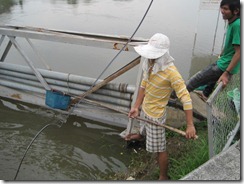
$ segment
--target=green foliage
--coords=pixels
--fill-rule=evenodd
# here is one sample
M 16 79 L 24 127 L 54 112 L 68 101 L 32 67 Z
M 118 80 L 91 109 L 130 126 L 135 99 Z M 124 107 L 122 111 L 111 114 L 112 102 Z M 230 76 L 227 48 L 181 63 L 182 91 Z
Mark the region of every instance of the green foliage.
M 177 180 L 183 177 L 204 163 L 209 159 L 208 147 L 207 130 L 207 124 L 206 122 L 202 122 L 195 125 L 197 133 L 197 135 L 200 137 L 196 140 L 189 140 L 180 138 L 178 134 L 174 138 L 175 140 L 171 142 L 173 143 L 171 144 L 175 144 L 168 148 L 169 156 L 169 168 L 168 175 L 170 176 L 171 180 Z
M 186 144 L 192 149 L 188 149 L 187 152 L 182 153 L 181 157 L 176 158 L 173 154 L 171 158 L 170 156 L 170 160 L 169 175 L 172 180 L 177 180 L 183 177 L 204 163 L 209 159 L 207 140 L 195 140 L 194 144 L 193 141 L 188 141 L 190 142 Z

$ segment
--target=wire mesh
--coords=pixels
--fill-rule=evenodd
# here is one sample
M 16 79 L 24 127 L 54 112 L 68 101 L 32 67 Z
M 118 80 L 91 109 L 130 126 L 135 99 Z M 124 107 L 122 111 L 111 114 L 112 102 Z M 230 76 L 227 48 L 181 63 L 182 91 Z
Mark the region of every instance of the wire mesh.
M 230 81 L 227 86 L 223 89 L 219 91 L 218 91 L 216 95 L 209 104 L 208 108 L 208 124 L 209 140 L 212 144 L 209 144 L 209 149 L 210 157 L 211 157 L 221 152 L 226 146 L 227 142 L 233 142 L 233 140 L 237 133 L 239 129 L 240 119 L 240 115 L 238 111 L 236 109 L 240 108 L 240 105 L 238 108 L 234 102 L 233 96 L 230 95 L 233 90 L 240 90 L 240 74 L 236 74 L 234 75 L 233 75 Z M 210 154 L 212 153 L 213 155 Z

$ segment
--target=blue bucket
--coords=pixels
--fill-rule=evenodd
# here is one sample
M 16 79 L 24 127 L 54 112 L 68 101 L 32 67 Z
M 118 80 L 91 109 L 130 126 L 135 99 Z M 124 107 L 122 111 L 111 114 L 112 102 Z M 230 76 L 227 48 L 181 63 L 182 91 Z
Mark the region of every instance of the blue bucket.
M 52 90 L 48 90 L 47 89 L 46 94 L 45 104 L 52 108 L 66 110 L 68 107 L 70 103 L 71 98 L 70 96 L 63 93 L 59 91 Z

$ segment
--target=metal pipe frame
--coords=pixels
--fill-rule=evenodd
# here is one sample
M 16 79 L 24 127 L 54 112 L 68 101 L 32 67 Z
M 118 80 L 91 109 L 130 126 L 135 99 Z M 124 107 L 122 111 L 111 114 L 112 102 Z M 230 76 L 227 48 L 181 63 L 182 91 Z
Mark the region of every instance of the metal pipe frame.
M 11 71 L 1 70 L 0 68 L 0 77 L 2 80 L 6 80 L 13 81 L 26 84 L 33 86 L 41 87 L 41 85 L 35 77 L 31 75 L 20 73 Z M 67 88 L 66 93 L 70 93 L 68 92 L 73 89 L 78 91 L 83 92 L 84 92 L 91 88 L 88 85 L 78 84 L 71 82 L 60 81 L 58 80 L 46 78 L 45 79 L 51 87 L 52 86 L 58 86 Z M 98 94 L 108 96 L 114 97 L 131 101 L 132 95 L 131 93 L 125 93 L 123 92 L 106 89 L 100 89 L 95 92 L 94 93 L 94 94 Z
M 32 62 L 27 56 L 25 52 L 21 49 L 20 45 L 16 42 L 15 37 L 12 37 L 8 36 L 12 43 L 22 56 L 26 61 L 30 68 L 31 68 L 35 75 L 38 79 L 42 85 L 46 90 L 51 90 L 50 86 L 49 86 L 45 80 L 39 72 L 35 67 Z
M 0 60 L 2 63 L 4 61 L 12 45 L 12 43 L 10 40 L 5 48 Z M 3 36 L 5 35 L 2 36 L 3 39 L 1 40 L 2 42 L 4 38 Z M 1 45 L 0 44 L 0 46 L 1 46 Z
M 95 78 L 92 78 L 65 73 L 60 72 L 50 71 L 42 69 L 37 69 L 43 77 L 47 80 L 47 79 L 51 79 L 63 81 L 67 83 L 72 83 L 90 86 L 95 82 Z M 21 76 L 25 78 L 33 80 L 37 80 L 36 79 L 30 76 L 34 76 L 33 73 L 29 67 L 14 64 L 6 63 L 1 63 L 0 61 L 0 71 L 4 72 L 4 70 L 8 72 L 7 75 Z M 135 86 L 133 85 L 121 84 L 113 83 L 109 83 L 102 87 L 102 89 L 108 89 L 110 90 L 117 91 L 125 93 L 129 93 L 133 94 L 135 90 Z M 103 80 L 99 80 L 99 82 L 101 81 Z M 25 74 L 27 75 L 22 75 Z
M 222 89 L 223 84 L 221 81 L 213 92 L 208 99 L 206 103 L 207 113 L 208 129 L 208 137 L 209 153 L 209 158 L 211 158 L 215 155 L 214 153 L 213 146 L 214 148 L 213 137 L 214 137 L 213 132 L 213 126 L 212 109 L 212 105 L 214 101 L 214 100 L 219 93 Z
M 72 44 L 95 47 L 116 50 L 121 50 L 131 52 L 135 52 L 133 47 L 139 45 L 148 43 L 148 39 L 138 38 L 132 38 L 128 45 L 127 43 L 130 38 L 126 36 L 117 36 L 97 34 L 75 32 L 59 30 L 55 30 L 39 28 L 4 25 L 0 25 L 0 33 L 1 37 L 0 42 L 0 47 L 7 37 L 10 40 L 7 45 L 2 54 L 0 62 L 0 76 L 1 80 L 0 81 L 1 85 L 14 89 L 20 89 L 22 92 L 27 91 L 31 91 L 35 93 L 44 94 L 46 90 L 50 90 L 54 88 L 75 95 L 83 90 L 86 91 L 90 86 L 94 84 L 95 79 L 64 73 L 52 71 L 47 71 L 51 70 L 31 41 L 31 39 L 41 40 L 68 44 Z M 129 109 L 132 101 L 135 90 L 135 86 L 126 84 L 117 84 L 108 82 L 103 85 L 101 90 L 100 88 L 95 90 L 87 97 L 96 100 L 114 104 L 116 107 L 117 105 Z M 21 38 L 26 39 L 28 43 L 39 60 L 44 64 L 48 70 L 36 69 L 34 65 L 15 38 Z M 13 45 L 24 59 L 30 68 L 19 65 L 9 64 L 3 62 L 12 46 Z M 97 82 L 103 82 L 103 80 L 97 80 Z
M 119 50 L 125 45 L 129 38 L 130 37 L 122 36 L 117 36 L 107 35 L 95 34 L 75 32 L 58 30 L 45 29 L 41 28 L 28 27 L 12 26 L 2 26 L 4 25 L 0 26 L 0 34 L 3 35 L 14 37 L 20 37 L 32 39 L 44 40 L 48 41 L 66 43 L 80 45 L 96 47 L 102 48 L 106 48 L 110 49 Z M 135 38 L 131 40 L 131 41 L 125 49 L 124 51 L 126 51 L 135 52 L 133 48 L 133 47 L 141 44 L 145 44 L 148 40 L 148 39 L 139 38 Z
M 37 83 L 33 85 L 23 83 L 15 82 L 17 81 L 12 81 L 0 80 L 0 85 L 11 88 L 16 89 L 23 90 L 31 92 L 39 93 L 44 94 L 46 93 L 46 90 L 42 89 L 41 86 L 37 86 L 41 84 L 39 84 Z M 117 98 L 115 97 L 108 96 L 97 94 L 91 94 L 86 98 L 90 99 L 108 103 L 120 106 L 129 108 L 131 104 L 131 101 L 126 100 Z M 72 96 L 78 96 L 79 93 L 80 95 L 80 90 L 70 89 L 68 90 L 67 88 L 53 85 L 50 85 L 55 89 L 61 91 Z

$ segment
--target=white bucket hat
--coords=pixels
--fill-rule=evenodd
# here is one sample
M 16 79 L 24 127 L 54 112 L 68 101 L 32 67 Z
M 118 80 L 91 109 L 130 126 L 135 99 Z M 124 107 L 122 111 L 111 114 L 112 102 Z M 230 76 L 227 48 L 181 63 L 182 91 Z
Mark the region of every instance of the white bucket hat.
M 146 58 L 150 59 L 154 59 L 158 58 L 162 56 L 167 52 L 169 51 L 170 42 L 168 37 L 166 35 L 159 33 L 157 33 L 152 36 L 147 44 L 148 45 L 141 45 L 134 47 L 135 51 L 140 55 Z

